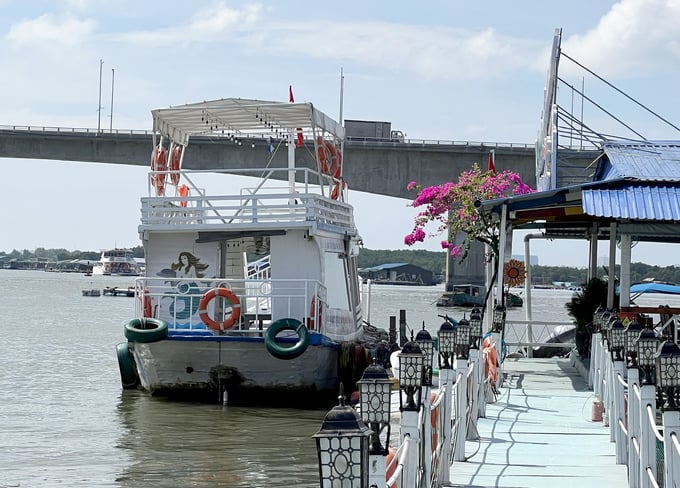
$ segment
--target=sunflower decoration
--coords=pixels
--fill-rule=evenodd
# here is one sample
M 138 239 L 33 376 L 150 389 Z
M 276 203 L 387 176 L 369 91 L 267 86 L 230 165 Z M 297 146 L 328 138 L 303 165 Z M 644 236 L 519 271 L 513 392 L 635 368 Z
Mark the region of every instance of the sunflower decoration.
M 525 281 L 526 277 L 526 271 L 525 266 L 523 262 L 516 259 L 512 259 L 505 263 L 504 268 L 504 278 L 505 284 L 509 287 L 513 287 L 522 285 Z

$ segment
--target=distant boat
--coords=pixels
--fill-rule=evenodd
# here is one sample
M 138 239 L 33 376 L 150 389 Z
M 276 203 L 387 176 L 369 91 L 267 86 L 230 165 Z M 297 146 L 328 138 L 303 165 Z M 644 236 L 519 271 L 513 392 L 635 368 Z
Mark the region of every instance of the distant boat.
M 117 249 L 104 250 L 101 255 L 100 261 L 94 264 L 92 270 L 92 274 L 96 275 L 115 276 L 139 276 L 139 269 L 132 250 L 128 249 Z
M 445 292 L 437 301 L 436 305 L 440 307 L 476 307 L 484 305 L 486 290 L 485 285 L 465 284 L 454 285 L 452 291 Z M 517 294 L 508 292 L 506 295 L 506 307 L 517 307 L 523 305 L 523 299 Z
M 680 294 L 680 285 L 672 283 L 664 282 L 644 282 L 635 284 L 630 287 L 630 293 L 633 294 L 653 293 L 668 294 Z
M 82 296 L 97 297 L 101 296 L 101 293 L 99 289 L 84 289 L 86 290 L 82 290 Z

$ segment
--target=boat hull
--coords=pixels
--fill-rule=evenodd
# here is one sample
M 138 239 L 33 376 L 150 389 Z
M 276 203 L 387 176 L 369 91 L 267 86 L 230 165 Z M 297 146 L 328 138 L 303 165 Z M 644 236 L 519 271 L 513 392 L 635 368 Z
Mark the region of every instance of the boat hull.
M 261 337 L 170 337 L 167 339 L 150 343 L 130 343 L 141 387 L 153 395 L 193 401 L 225 402 L 231 405 L 261 405 L 315 408 L 332 405 L 338 395 L 338 346 L 334 344 L 311 344 L 300 357 L 285 360 L 276 358 L 268 352 Z

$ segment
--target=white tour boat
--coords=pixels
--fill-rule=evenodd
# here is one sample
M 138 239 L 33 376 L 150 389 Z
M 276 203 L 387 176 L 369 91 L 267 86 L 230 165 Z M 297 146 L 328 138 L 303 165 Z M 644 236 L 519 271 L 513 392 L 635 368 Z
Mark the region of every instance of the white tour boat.
M 92 268 L 92 275 L 121 276 L 137 276 L 140 274 L 138 265 L 135 259 L 133 251 L 129 249 L 117 249 L 103 250 L 99 262 L 95 263 Z
M 148 197 L 142 198 L 140 235 L 145 251 L 146 275 L 136 280 L 136 316 L 125 326 L 126 343 L 119 344 L 117 352 L 124 388 L 140 387 L 153 394 L 192 400 L 218 401 L 233 404 L 265 404 L 315 407 L 335 403 L 341 380 L 347 395 L 369 361 L 366 337 L 376 338 L 375 329 L 364 335 L 357 263 L 360 241 L 342 177 L 343 127 L 308 103 L 286 103 L 232 98 L 153 110 L 154 143 Z M 228 143 L 239 147 L 225 151 L 191 154 L 193 171 L 181 168 L 191 137 L 211 137 L 218 148 Z M 243 158 L 243 163 L 227 168 L 229 157 Z

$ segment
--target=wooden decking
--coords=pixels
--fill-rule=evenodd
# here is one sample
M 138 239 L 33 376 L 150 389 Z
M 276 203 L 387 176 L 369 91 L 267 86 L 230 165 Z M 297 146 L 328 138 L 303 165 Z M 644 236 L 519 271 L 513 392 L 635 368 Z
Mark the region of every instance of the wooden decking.
M 496 402 L 486 406 L 486 418 L 479 419 L 478 428 L 481 440 L 466 442 L 467 462 L 454 462 L 450 471 L 450 487 L 512 487 L 585 488 L 628 487 L 627 466 L 615 464 L 615 445 L 609 441 L 609 429 L 600 422 L 591 421 L 594 395 L 569 359 L 506 359 L 503 365 L 505 380 Z

